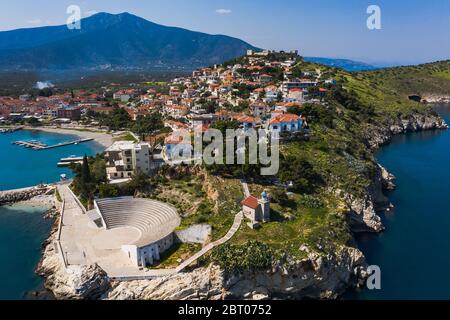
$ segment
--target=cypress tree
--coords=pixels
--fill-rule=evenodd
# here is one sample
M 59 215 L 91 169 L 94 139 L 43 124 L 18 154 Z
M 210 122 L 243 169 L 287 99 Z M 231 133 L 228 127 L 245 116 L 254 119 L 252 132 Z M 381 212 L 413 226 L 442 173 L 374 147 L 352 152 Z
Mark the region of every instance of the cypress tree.
M 85 154 L 83 158 L 82 169 L 81 175 L 81 179 L 83 184 L 87 184 L 87 183 L 91 182 L 91 177 L 90 170 L 86 154 Z

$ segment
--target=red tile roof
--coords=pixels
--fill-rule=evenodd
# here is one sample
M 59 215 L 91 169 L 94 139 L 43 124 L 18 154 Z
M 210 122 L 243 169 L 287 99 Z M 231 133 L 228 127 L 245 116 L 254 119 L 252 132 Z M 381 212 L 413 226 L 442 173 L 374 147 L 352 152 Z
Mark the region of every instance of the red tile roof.
M 301 119 L 302 119 L 301 117 L 294 114 L 283 114 L 276 116 L 272 121 L 271 119 L 270 124 L 276 124 L 285 123 L 296 122 Z
M 257 120 L 253 117 L 251 116 L 241 115 L 243 116 L 239 116 L 235 117 L 235 120 L 241 123 L 255 123 L 256 121 Z
M 253 196 L 249 196 L 241 202 L 242 205 L 253 209 L 257 209 L 259 205 L 258 200 L 257 198 Z

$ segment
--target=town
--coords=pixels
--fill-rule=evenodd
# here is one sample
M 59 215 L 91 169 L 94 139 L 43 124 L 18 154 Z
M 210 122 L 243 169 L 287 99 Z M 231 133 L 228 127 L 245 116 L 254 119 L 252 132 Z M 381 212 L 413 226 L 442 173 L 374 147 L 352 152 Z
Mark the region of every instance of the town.
M 247 55 L 221 65 L 196 70 L 189 76 L 175 78 L 169 83 L 155 83 L 123 86 L 115 91 L 115 86 L 86 90 L 72 90 L 68 92 L 53 92 L 52 88 L 46 88 L 37 92 L 37 96 L 23 94 L 17 97 L 0 97 L 0 124 L 9 124 L 37 126 L 51 126 L 65 128 L 118 131 L 131 129 L 133 142 L 117 141 L 109 150 L 108 154 L 129 151 L 135 156 L 143 149 L 146 155 L 152 153 L 152 159 L 131 159 L 127 165 L 110 162 L 108 177 L 111 181 L 129 179 L 136 168 L 148 173 L 152 169 L 157 168 L 162 162 L 169 163 L 180 154 L 189 154 L 193 155 L 194 151 L 191 145 L 182 140 L 181 136 L 197 131 L 204 133 L 211 127 L 223 128 L 264 129 L 268 132 L 277 132 L 281 136 L 306 135 L 308 126 L 306 117 L 302 113 L 302 104 L 323 104 L 326 93 L 336 82 L 327 72 L 323 74 L 320 68 L 313 70 L 301 70 L 298 64 L 301 59 L 297 51 L 287 52 L 278 52 L 266 50 L 259 52 L 248 50 Z
M 216 149 L 211 150 L 219 161 L 215 163 L 208 162 L 191 144 L 191 136 L 206 136 L 215 129 L 219 134 L 233 128 L 244 135 L 253 130 L 262 130 L 264 136 L 248 142 L 250 148 L 257 145 L 261 148 L 264 138 L 276 138 L 271 147 L 280 141 L 304 140 L 309 138 L 308 119 L 302 112 L 309 107 L 326 106 L 325 95 L 336 83 L 328 69 L 313 68 L 308 64 L 303 65 L 297 51 L 285 52 L 248 50 L 246 55 L 223 64 L 193 71 L 191 76 L 177 77 L 167 84 L 163 82 L 125 85 L 64 92 L 48 87 L 39 91 L 38 96 L 23 94 L 18 97 L 0 97 L 1 122 L 7 126 L 4 133 L 27 128 L 45 127 L 109 133 L 115 136 L 113 143 L 107 147 L 103 154 L 88 161 L 80 155 L 62 159 L 57 166 L 70 166 L 76 175 L 73 181 L 64 182 L 56 188 L 62 201 L 61 216 L 55 247 L 64 268 L 97 263 L 115 280 L 148 279 L 179 273 L 214 248 L 219 247 L 232 238 L 244 220 L 251 231 L 271 220 L 271 194 L 265 190 L 258 190 L 261 196 L 254 196 L 247 185 L 246 178 L 257 178 L 242 168 L 232 173 L 229 168 L 217 168 L 225 156 Z M 145 182 L 148 177 L 159 177 L 161 170 L 184 164 L 203 164 L 214 173 L 237 176 L 242 179 L 237 187 L 244 196 L 240 200 L 241 208 L 231 205 L 218 223 L 204 224 L 209 220 L 201 217 L 189 222 L 190 216 L 183 212 L 186 208 L 180 204 L 182 199 L 135 197 L 138 191 L 146 188 Z M 237 165 L 252 165 L 269 164 L 245 157 L 245 142 L 231 149 L 231 163 L 237 157 Z M 15 144 L 39 150 L 47 148 L 36 141 L 20 141 Z M 189 254 L 177 255 L 176 243 L 190 244 Z M 170 252 L 179 258 L 167 268 L 160 268 L 170 257 Z M 229 218 L 225 231 L 216 231 Z M 105 176 L 105 182 L 96 176 Z M 201 250 L 196 249 L 198 244 L 203 245 Z

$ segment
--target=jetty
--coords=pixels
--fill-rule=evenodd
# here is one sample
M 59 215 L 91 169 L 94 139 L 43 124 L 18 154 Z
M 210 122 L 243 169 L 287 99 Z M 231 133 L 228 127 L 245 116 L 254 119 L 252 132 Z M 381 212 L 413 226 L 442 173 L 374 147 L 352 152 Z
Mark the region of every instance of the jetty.
M 73 141 L 65 142 L 50 146 L 35 140 L 25 141 L 16 141 L 11 143 L 13 144 L 26 147 L 26 148 L 30 148 L 34 150 L 44 150 L 56 148 L 71 145 L 78 144 L 91 141 L 95 139 L 92 138 L 84 138 L 86 139 L 81 139 Z
M 83 157 L 70 156 L 72 157 L 65 158 L 61 158 L 59 162 L 57 164 L 58 167 L 66 167 L 73 163 L 77 163 L 81 164 L 83 161 Z

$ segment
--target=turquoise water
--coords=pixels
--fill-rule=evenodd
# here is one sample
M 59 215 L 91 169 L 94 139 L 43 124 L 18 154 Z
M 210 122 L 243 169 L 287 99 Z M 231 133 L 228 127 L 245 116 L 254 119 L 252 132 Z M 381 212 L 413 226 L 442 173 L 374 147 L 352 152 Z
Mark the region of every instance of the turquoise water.
M 377 154 L 378 161 L 397 177 L 397 190 L 389 194 L 389 198 L 396 208 L 394 212 L 386 213 L 382 215 L 387 231 L 379 235 L 360 234 L 357 239 L 359 246 L 365 254 L 369 264 L 379 265 L 381 269 L 381 290 L 365 291 L 350 294 L 348 298 L 365 299 L 450 299 L 450 277 L 447 273 L 450 269 L 450 207 L 449 203 L 450 189 L 450 130 L 444 131 L 413 133 L 395 137 L 391 144 L 381 149 Z M 450 124 L 450 106 L 440 106 L 436 109 Z
M 51 219 L 43 219 L 42 214 L 46 210 L 42 208 L 36 208 L 21 206 L 0 206 L 0 256 L 2 257 L 0 265 L 0 273 L 2 277 L 0 288 L 0 299 L 23 299 L 28 291 L 36 289 L 40 287 L 42 283 L 42 279 L 34 273 L 34 271 L 39 261 L 43 241 L 48 237 L 52 222 Z
M 43 219 L 42 214 L 47 209 L 16 205 L 14 206 L 0 206 L 0 267 L 0 274 L 3 275 L 0 284 L 0 299 L 23 299 L 28 291 L 39 289 L 42 285 L 42 278 L 33 273 L 41 256 L 42 243 L 47 238 L 51 228 L 52 221 L 48 219 Z M 9 134 L 0 134 L 0 157 L 2 161 L 0 168 L 0 190 L 6 190 L 31 186 L 44 182 L 54 182 L 59 180 L 60 174 L 65 173 L 71 176 L 70 170 L 66 168 L 57 168 L 58 159 L 72 155 L 81 156 L 85 154 L 92 155 L 101 151 L 101 146 L 93 142 L 40 151 L 31 150 L 20 146 L 12 145 L 11 142 L 19 140 L 38 140 L 49 145 L 78 139 L 73 135 L 64 135 L 31 131 L 22 131 Z
M 52 149 L 37 151 L 20 146 L 14 145 L 11 142 L 22 140 L 36 140 L 51 145 L 63 142 L 77 140 L 78 136 L 47 133 L 36 131 L 19 131 L 14 133 L 0 134 L 0 159 L 2 159 L 2 164 L 0 167 L 0 191 L 31 186 L 41 183 L 58 181 L 60 174 L 64 173 L 70 176 L 72 172 L 67 168 L 58 168 L 57 163 L 59 159 L 73 155 L 81 156 L 85 153 L 89 155 L 93 155 L 97 152 L 101 151 L 101 146 L 94 142 L 83 143 L 78 145 L 73 145 Z

